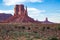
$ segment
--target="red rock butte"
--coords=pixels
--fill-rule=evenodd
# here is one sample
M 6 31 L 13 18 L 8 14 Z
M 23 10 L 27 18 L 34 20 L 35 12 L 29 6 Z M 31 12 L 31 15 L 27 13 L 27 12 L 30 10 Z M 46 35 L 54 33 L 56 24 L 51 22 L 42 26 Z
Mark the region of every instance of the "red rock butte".
M 26 22 L 37 22 L 39 21 L 36 21 L 32 18 L 28 16 L 27 7 L 23 7 L 25 6 L 23 4 L 19 5 L 16 5 L 14 9 L 14 15 L 9 18 L 3 22 L 12 23 L 10 22 L 14 23 L 15 21 L 15 23 Z M 40 23 L 41 22 L 39 22 L 39 23 Z

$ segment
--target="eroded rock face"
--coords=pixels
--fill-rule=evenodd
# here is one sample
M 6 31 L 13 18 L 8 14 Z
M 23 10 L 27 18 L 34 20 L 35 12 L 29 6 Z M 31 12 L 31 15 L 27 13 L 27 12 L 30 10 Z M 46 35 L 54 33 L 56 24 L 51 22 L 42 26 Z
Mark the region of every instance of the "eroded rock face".
M 29 17 L 27 13 L 27 6 L 25 9 L 23 4 L 19 5 L 16 5 L 14 9 L 14 16 L 11 17 L 4 22 L 14 22 L 18 23 L 23 22 L 36 22 L 33 18 Z
M 53 22 L 48 21 L 48 19 L 47 17 L 45 21 L 41 21 L 35 20 L 32 18 L 28 16 L 27 7 L 23 7 L 25 6 L 22 4 L 20 5 L 15 5 L 14 11 L 14 15 L 10 17 L 6 20 L 3 21 L 4 24 L 5 22 L 8 23 L 15 23 L 13 22 L 17 23 L 24 22 L 29 22 L 38 23 L 47 24 L 51 24 Z
M 24 5 L 22 4 L 20 5 L 16 5 L 14 9 L 14 16 L 18 16 L 16 15 L 23 16 L 28 16 L 27 13 L 27 6 L 25 10 L 24 8 Z

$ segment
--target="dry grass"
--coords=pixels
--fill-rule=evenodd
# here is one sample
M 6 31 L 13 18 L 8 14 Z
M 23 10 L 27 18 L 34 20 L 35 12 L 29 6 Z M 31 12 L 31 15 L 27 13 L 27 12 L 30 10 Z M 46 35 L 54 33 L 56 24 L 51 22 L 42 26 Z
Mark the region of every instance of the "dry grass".
M 60 39 L 60 35 L 59 37 L 60 33 L 60 24 L 43 24 L 29 23 L 0 23 L 0 40 L 48 40 L 53 37 L 58 37 L 58 39 Z M 25 29 L 21 29 L 21 27 L 25 27 Z M 48 27 L 51 27 L 49 29 L 45 29 Z M 29 27 L 32 29 L 28 30 L 28 28 Z M 43 28 L 44 27 L 46 28 Z

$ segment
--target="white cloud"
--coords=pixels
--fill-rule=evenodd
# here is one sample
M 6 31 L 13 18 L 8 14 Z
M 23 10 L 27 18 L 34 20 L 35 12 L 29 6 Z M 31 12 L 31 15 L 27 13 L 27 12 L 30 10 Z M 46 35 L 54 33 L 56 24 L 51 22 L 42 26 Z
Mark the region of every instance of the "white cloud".
M 53 13 L 48 16 L 49 20 L 56 23 L 60 23 L 60 13 L 54 13 L 56 14 Z
M 49 14 L 49 16 L 46 15 L 45 11 L 46 12 L 45 10 L 40 10 L 36 8 L 28 8 L 28 12 L 29 16 L 35 19 L 36 21 L 36 19 L 40 21 L 44 21 L 46 17 L 48 17 L 48 20 L 55 23 L 60 23 L 60 14 L 59 16 L 60 13 L 57 13 L 53 14 L 55 13 Z M 44 12 L 45 14 L 43 14 Z
M 42 0 L 28 0 L 31 2 L 42 2 Z
M 28 8 L 28 11 L 29 15 L 33 16 L 37 16 L 42 15 L 40 14 L 46 11 L 44 10 L 40 10 L 36 8 Z
M 11 5 L 20 4 L 28 2 L 42 2 L 42 0 L 3 0 L 4 4 L 7 5 Z
M 40 10 L 36 8 L 28 8 L 28 15 L 33 18 L 39 20 L 46 18 L 45 17 L 45 15 L 41 13 L 45 13 L 45 10 Z
M 37 13 L 35 14 L 41 13 L 46 11 L 44 10 L 40 10 L 36 8 L 28 8 L 28 11 L 34 14 Z
M 56 23 L 60 23 L 60 17 L 54 16 L 56 17 L 51 16 L 53 17 L 49 17 L 49 20 L 52 22 Z
M 0 10 L 0 13 L 4 13 L 8 14 L 9 13 L 13 14 L 13 10 Z

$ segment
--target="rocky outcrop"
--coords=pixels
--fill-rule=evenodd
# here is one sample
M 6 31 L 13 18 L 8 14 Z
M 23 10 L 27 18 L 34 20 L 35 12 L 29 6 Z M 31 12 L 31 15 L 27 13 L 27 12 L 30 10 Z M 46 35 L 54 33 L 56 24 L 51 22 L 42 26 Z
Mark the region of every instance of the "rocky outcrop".
M 8 18 L 8 19 L 2 22 L 5 23 L 5 22 L 8 23 L 20 23 L 24 22 L 25 23 L 29 22 L 36 23 L 49 24 L 53 23 L 47 20 L 49 19 L 47 17 L 45 21 L 37 21 L 32 18 L 28 16 L 27 7 L 23 7 L 25 6 L 22 4 L 20 5 L 16 5 L 14 9 L 14 15 Z
M 50 22 L 47 17 L 46 17 L 45 21 L 42 21 L 43 24 L 52 24 L 54 22 Z
M 25 9 L 23 4 L 20 5 L 16 5 L 14 9 L 14 16 L 13 16 L 6 20 L 4 21 L 10 23 L 10 22 L 14 22 L 18 23 L 23 22 L 38 22 L 36 21 L 32 18 L 28 16 L 27 7 Z
M 12 16 L 11 14 L 0 13 L 0 22 L 5 20 Z

